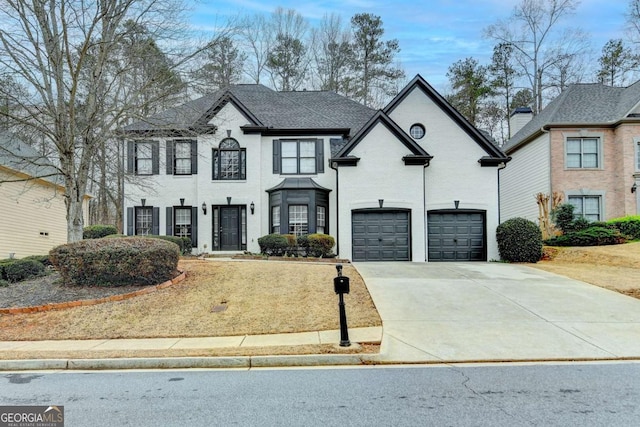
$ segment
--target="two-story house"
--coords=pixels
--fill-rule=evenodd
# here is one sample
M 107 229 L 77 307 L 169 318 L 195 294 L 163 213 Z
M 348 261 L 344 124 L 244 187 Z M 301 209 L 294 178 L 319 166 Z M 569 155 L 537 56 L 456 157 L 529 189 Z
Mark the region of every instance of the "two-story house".
M 26 256 L 47 254 L 53 247 L 67 243 L 67 223 L 63 181 L 58 169 L 52 162 L 16 136 L 8 132 L 2 132 L 0 136 L 0 219 L 0 259 L 9 257 L 22 258 Z M 89 196 L 85 196 L 83 204 L 83 214 L 86 223 L 88 216 L 88 206 Z
M 336 238 L 336 255 L 356 261 L 381 260 L 485 260 L 498 257 L 494 234 L 498 221 L 498 169 L 510 160 L 443 99 L 422 77 L 417 76 L 382 110 L 376 111 L 332 92 L 314 91 L 277 92 L 258 84 L 234 85 L 126 127 L 127 145 L 126 166 L 134 181 L 125 188 L 125 228 L 128 235 L 157 234 L 190 236 L 197 253 L 246 251 L 259 252 L 258 238 L 269 233 L 296 234 L 326 233 Z
M 572 84 L 534 118 L 529 109 L 518 109 L 511 115 L 517 131 L 502 149 L 513 158 L 508 168 L 501 172 L 501 204 L 503 220 L 513 217 L 524 217 L 533 221 L 538 221 L 539 212 L 535 197 L 537 193 L 552 195 L 555 191 L 563 196 L 563 200 L 576 206 L 575 213 L 591 220 L 604 220 L 640 213 L 640 198 L 637 189 L 640 184 L 640 81 L 628 87 L 612 87 L 599 84 Z

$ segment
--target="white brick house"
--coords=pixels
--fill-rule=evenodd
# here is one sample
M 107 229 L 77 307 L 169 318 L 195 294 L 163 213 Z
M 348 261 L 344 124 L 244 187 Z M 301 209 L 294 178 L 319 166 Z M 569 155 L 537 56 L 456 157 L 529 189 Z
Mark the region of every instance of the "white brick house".
M 276 92 L 260 85 L 236 85 L 124 128 L 127 136 L 127 170 L 137 178 L 125 188 L 125 229 L 128 234 L 190 235 L 198 253 L 222 251 L 259 251 L 258 238 L 271 232 L 296 234 L 325 233 L 335 237 L 337 256 L 357 261 L 380 260 L 442 261 L 453 260 L 486 260 L 498 257 L 494 234 L 498 221 L 498 167 L 510 159 L 464 119 L 419 75 L 383 110 L 376 111 L 329 91 Z

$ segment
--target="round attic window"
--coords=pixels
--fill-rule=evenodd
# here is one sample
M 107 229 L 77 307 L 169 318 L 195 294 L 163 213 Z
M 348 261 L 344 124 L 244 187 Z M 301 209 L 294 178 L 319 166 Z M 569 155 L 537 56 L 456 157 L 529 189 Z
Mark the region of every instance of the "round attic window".
M 416 123 L 411 126 L 410 130 L 410 134 L 412 138 L 416 139 L 420 139 L 424 137 L 425 133 L 425 128 L 422 124 Z

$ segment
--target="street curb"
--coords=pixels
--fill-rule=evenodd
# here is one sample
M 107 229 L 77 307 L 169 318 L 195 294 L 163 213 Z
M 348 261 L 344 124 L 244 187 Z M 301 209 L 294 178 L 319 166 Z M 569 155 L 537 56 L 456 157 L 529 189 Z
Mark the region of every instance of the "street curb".
M 139 369 L 185 369 L 194 368 L 213 369 L 217 368 L 221 369 L 242 368 L 246 369 L 262 367 L 296 367 L 358 365 L 370 364 L 370 354 L 350 354 L 348 355 L 298 355 L 276 356 L 246 356 L 224 357 L 178 357 L 156 358 L 129 358 L 107 359 L 44 359 L 22 360 L 0 360 L 0 371 L 33 370 L 116 370 Z

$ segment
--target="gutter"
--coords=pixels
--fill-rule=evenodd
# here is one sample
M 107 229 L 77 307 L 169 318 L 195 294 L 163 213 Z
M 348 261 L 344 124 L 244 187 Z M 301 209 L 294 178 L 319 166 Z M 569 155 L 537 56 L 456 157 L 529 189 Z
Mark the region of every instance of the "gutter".
M 340 214 L 339 203 L 339 176 L 337 164 L 334 168 L 334 162 L 329 158 L 329 167 L 334 170 L 335 170 L 336 174 L 336 188 L 335 186 L 336 196 L 336 254 L 340 257 L 340 247 L 339 218 Z

